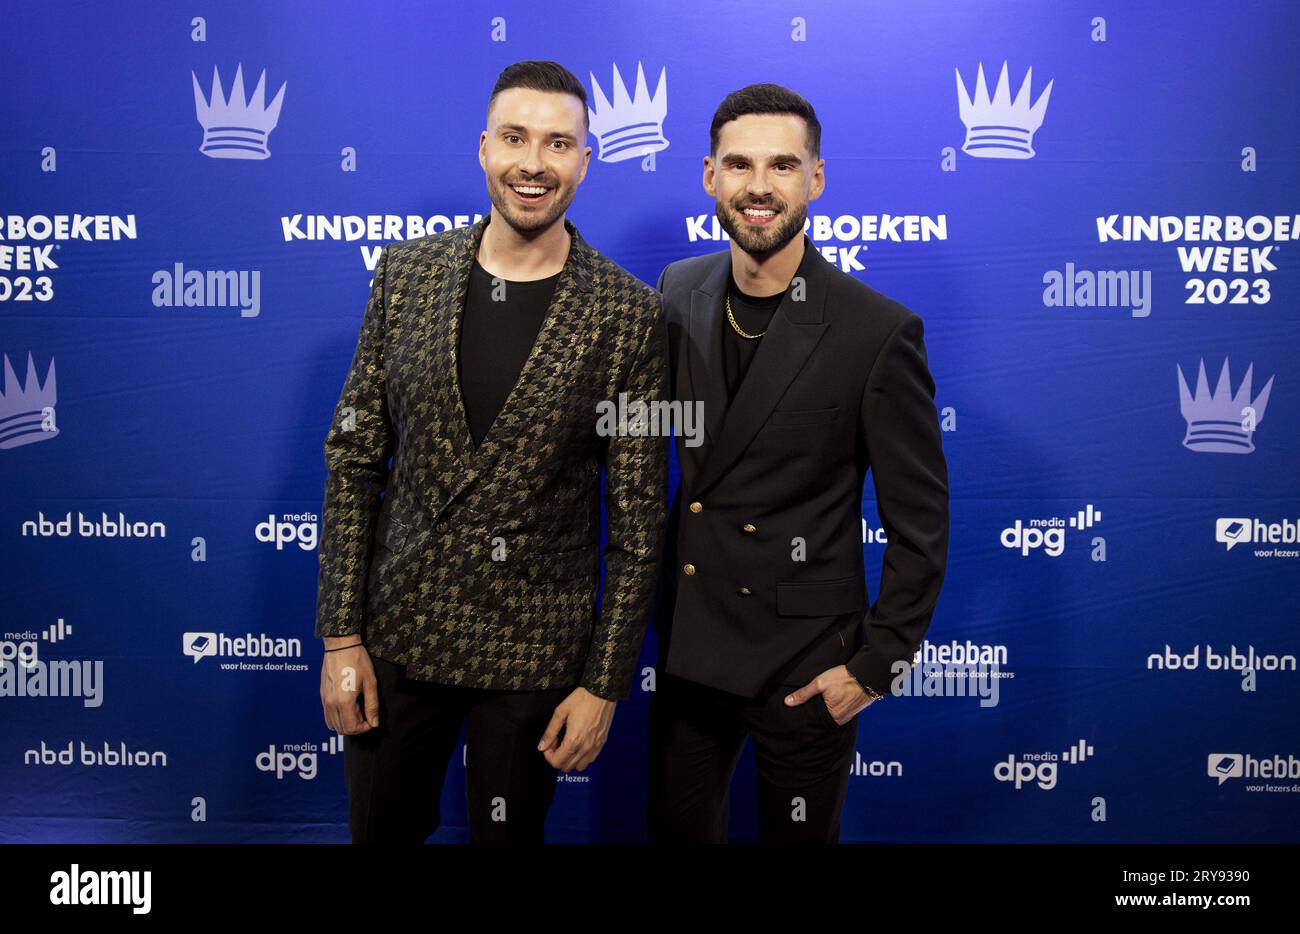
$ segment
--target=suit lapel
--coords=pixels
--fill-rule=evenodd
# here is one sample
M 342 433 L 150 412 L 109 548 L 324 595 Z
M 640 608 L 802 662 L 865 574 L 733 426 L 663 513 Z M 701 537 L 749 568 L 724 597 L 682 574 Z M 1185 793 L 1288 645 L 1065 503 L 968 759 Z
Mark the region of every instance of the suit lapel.
M 473 262 L 484 230 L 489 219 L 490 214 L 456 237 L 453 246 L 440 254 L 442 287 L 439 292 L 434 315 L 434 357 L 435 397 L 442 434 L 451 449 L 450 453 L 458 471 L 463 471 L 466 459 L 474 448 L 459 383 L 458 368 L 459 339 L 464 306 Z
M 687 399 L 702 401 L 705 439 L 703 444 L 687 450 L 694 463 L 696 473 L 702 469 L 707 452 L 719 441 L 728 400 L 721 362 L 722 358 L 723 297 L 728 284 L 730 268 L 730 253 L 720 253 L 701 285 L 692 290 L 687 349 L 687 370 L 689 381 Z M 679 447 L 679 459 L 684 455 Z
M 803 367 L 829 326 L 822 321 L 828 277 L 826 262 L 805 234 L 803 257 L 794 277 L 804 283 L 803 291 L 788 289 L 756 351 L 742 384 L 723 418 L 721 428 L 704 451 L 702 466 L 691 489 L 696 496 L 703 494 L 741 456 Z M 722 309 L 731 266 L 728 252 L 720 275 L 714 269 L 705 283 L 713 292 L 705 298 L 692 294 L 692 326 L 694 330 L 697 304 L 710 308 L 705 317 L 718 323 L 709 329 L 711 350 L 699 362 L 713 374 L 706 377 L 706 427 L 709 420 L 709 387 L 714 381 L 720 386 L 724 405 L 726 397 L 722 374 L 721 339 L 724 314 Z
M 565 224 L 572 238 L 569 255 L 557 281 L 550 305 L 534 344 L 522 367 L 516 382 L 482 442 L 469 459 L 471 469 L 480 473 L 490 469 L 502 452 L 528 425 L 541 420 L 556 407 L 550 396 L 572 362 L 583 331 L 583 322 L 588 309 L 588 294 L 592 291 L 589 249 L 567 218 Z
M 458 353 L 464 306 L 473 265 L 484 232 L 490 220 L 490 214 L 456 238 L 455 244 L 440 255 L 445 286 L 440 290 L 434 324 L 434 399 L 451 463 L 447 482 L 447 503 L 491 468 L 511 441 L 525 426 L 542 418 L 548 410 L 547 388 L 560 378 L 572 360 L 582 332 L 581 327 L 592 288 L 592 251 L 569 219 L 564 222 L 571 237 L 570 249 L 540 331 L 511 391 L 480 446 L 473 443 L 460 386 Z

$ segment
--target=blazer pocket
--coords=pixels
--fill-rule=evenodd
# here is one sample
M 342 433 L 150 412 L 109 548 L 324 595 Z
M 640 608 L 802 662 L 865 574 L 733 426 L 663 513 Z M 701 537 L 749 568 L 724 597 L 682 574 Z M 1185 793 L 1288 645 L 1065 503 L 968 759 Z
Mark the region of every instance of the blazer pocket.
M 857 576 L 828 581 L 776 582 L 776 607 L 778 616 L 803 617 L 828 617 L 854 613 L 862 609 L 865 603 L 865 581 Z
M 778 409 L 771 412 L 770 421 L 772 425 L 787 426 L 800 426 L 824 424 L 834 422 L 838 415 L 839 405 L 820 409 Z
M 395 554 L 400 554 L 405 548 L 411 530 L 410 526 L 394 518 L 390 515 L 387 519 L 386 527 L 382 531 L 380 540 L 385 548 Z
M 530 582 L 545 582 L 578 581 L 585 578 L 594 580 L 596 571 L 595 548 L 584 546 L 579 548 L 558 552 L 532 554 L 522 561 L 522 570 Z

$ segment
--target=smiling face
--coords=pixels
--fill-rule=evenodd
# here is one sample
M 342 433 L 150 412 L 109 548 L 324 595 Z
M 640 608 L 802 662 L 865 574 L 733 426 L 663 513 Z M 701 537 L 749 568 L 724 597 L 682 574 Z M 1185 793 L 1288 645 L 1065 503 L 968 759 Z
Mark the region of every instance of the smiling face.
M 592 149 L 581 145 L 587 135 L 584 103 L 570 94 L 509 87 L 497 96 L 488 114 L 488 128 L 480 137 L 479 159 L 485 173 L 489 196 L 498 214 L 519 233 L 534 233 L 548 228 L 563 216 L 585 174 Z
M 819 197 L 824 187 L 824 160 L 813 158 L 807 147 L 806 125 L 801 117 L 791 114 L 746 114 L 724 124 L 719 131 L 716 155 L 705 158 L 704 188 L 716 201 L 715 211 L 725 232 L 747 253 L 761 257 L 776 252 L 801 233 L 807 217 L 807 203 Z

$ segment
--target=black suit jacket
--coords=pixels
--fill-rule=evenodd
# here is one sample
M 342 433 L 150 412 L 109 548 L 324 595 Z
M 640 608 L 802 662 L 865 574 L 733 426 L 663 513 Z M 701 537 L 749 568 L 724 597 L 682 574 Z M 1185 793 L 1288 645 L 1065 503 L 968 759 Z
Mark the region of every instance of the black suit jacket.
M 661 664 L 668 673 L 741 695 L 755 696 L 768 685 L 805 683 L 825 669 L 844 663 L 864 686 L 888 694 L 896 661 L 910 661 L 929 625 L 945 574 L 949 523 L 947 473 L 920 317 L 833 266 L 805 235 L 803 260 L 729 408 L 722 370 L 723 303 L 731 269 L 729 251 L 683 260 L 669 265 L 659 279 L 668 327 L 674 400 L 703 402 L 706 440 L 695 449 L 676 438 L 682 485 L 670 512 L 658 615 Z M 877 600 L 868 606 L 863 557 L 861 500 L 869 467 L 887 539 Z
M 323 448 L 328 472 L 322 516 L 316 636 L 362 634 L 372 654 L 406 665 L 408 678 L 481 688 L 540 689 L 580 685 L 605 698 L 622 699 L 630 690 L 661 554 L 666 492 L 667 440 L 660 437 L 598 436 L 598 403 L 619 397 L 652 401 L 667 394 L 667 370 L 660 298 L 655 291 L 591 248 L 567 219 L 572 244 L 539 335 L 515 386 L 481 445 L 473 444 L 460 392 L 456 354 L 467 283 L 489 215 L 474 226 L 386 246 L 381 252 L 351 365 Z M 606 469 L 606 577 L 599 615 L 594 610 L 599 559 L 602 466 Z

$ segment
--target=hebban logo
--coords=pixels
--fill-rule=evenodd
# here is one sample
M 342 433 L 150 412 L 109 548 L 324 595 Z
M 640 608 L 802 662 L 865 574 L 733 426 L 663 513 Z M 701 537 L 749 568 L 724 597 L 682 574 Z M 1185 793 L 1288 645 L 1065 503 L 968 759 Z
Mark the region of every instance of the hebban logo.
M 73 863 L 68 871 L 57 871 L 51 874 L 50 901 L 52 905 L 130 905 L 133 914 L 148 914 L 151 909 L 151 871 L 101 870 L 82 871 L 77 863 Z

